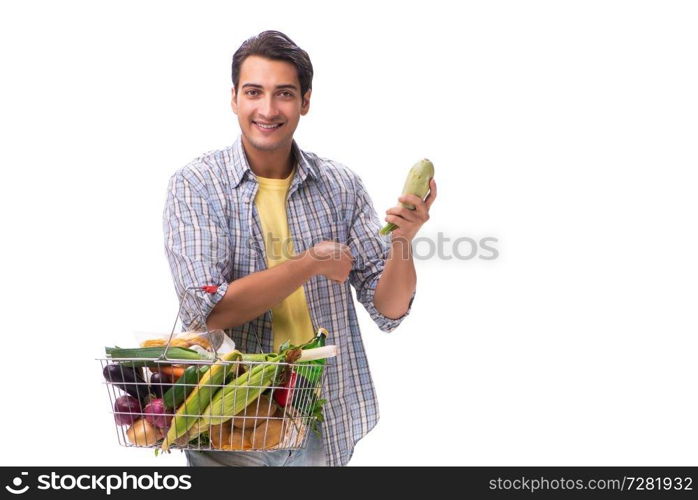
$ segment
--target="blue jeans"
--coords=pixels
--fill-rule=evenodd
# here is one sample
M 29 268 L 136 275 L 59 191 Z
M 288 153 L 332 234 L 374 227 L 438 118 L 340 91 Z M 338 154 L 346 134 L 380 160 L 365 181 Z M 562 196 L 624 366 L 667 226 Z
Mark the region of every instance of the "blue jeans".
M 226 451 L 185 451 L 188 466 L 224 466 L 241 467 L 250 466 L 254 467 L 265 466 L 326 466 L 327 462 L 323 439 L 314 432 L 310 432 L 305 447 L 297 450 L 283 450 L 252 452 Z

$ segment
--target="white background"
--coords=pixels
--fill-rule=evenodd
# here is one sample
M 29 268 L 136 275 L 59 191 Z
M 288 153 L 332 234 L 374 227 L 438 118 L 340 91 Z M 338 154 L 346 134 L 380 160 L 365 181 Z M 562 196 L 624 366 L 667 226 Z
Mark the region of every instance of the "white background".
M 310 111 L 295 134 L 301 147 L 350 166 L 365 180 L 379 215 L 396 202 L 407 168 L 424 155 L 434 161 L 440 194 L 421 235 L 498 237 L 498 260 L 418 260 L 418 289 L 411 316 L 392 334 L 381 333 L 358 303 L 362 330 L 380 402 L 381 422 L 356 448 L 351 465 L 697 465 L 698 439 L 696 385 L 698 254 L 696 178 L 698 121 L 697 12 L 693 2 L 375 2 L 262 2 L 18 2 L 0 7 L 0 81 L 2 265 L 2 465 L 184 465 L 183 453 L 155 458 L 150 450 L 126 449 L 117 444 L 97 359 L 106 345 L 132 342 L 134 331 L 169 331 L 178 307 L 163 247 L 161 220 L 167 182 L 173 172 L 203 152 L 228 146 L 240 130 L 229 106 L 231 56 L 244 39 L 265 29 L 281 29 L 310 54 L 316 73 Z

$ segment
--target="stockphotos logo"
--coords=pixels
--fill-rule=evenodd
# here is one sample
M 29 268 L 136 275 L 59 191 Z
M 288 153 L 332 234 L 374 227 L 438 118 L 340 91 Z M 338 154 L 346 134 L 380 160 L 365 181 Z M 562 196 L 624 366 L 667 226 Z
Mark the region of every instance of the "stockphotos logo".
M 130 474 L 126 472 L 119 474 L 99 475 L 81 474 L 83 475 L 61 474 L 54 472 L 50 474 L 38 475 L 36 489 L 53 491 L 64 490 L 79 490 L 104 491 L 108 495 L 117 490 L 191 490 L 191 476 L 187 474 L 179 475 L 163 475 L 157 472 L 146 474 Z M 21 472 L 20 476 L 14 478 L 11 485 L 4 486 L 9 493 L 17 495 L 23 494 L 31 488 L 27 483 L 23 486 L 24 476 L 28 476 L 28 472 Z
M 23 476 L 27 476 L 29 472 L 21 472 L 21 476 L 15 477 L 12 481 L 12 486 L 6 485 L 5 487 L 7 491 L 13 494 L 24 494 L 29 488 L 28 484 L 22 487 L 23 481 Z

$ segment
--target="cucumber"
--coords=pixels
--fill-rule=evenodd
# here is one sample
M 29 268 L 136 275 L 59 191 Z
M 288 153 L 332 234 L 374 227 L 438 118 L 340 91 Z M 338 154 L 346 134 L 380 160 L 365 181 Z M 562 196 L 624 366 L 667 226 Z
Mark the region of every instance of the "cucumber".
M 434 167 L 432 162 L 427 159 L 422 159 L 412 166 L 408 174 L 403 188 L 402 195 L 411 194 L 418 196 L 422 200 L 425 198 L 429 190 L 429 184 L 434 175 Z M 386 235 L 399 227 L 392 223 L 389 223 L 380 230 L 380 235 Z M 415 206 L 411 204 L 401 202 L 402 206 L 410 210 L 414 210 Z
M 205 365 L 201 366 L 192 365 L 187 368 L 184 373 L 168 391 L 164 393 L 163 400 L 166 408 L 171 409 L 177 408 L 195 388 L 199 384 L 201 376 L 207 371 L 209 367 Z

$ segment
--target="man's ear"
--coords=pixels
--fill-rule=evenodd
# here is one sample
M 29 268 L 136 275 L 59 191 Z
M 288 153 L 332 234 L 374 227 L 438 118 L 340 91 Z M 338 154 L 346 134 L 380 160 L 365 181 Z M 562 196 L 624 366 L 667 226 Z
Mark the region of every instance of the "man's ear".
M 305 115 L 308 113 L 310 105 L 310 99 L 312 91 L 312 89 L 308 89 L 308 90 L 303 97 L 303 100 L 301 109 L 300 113 L 301 115 Z
M 233 111 L 237 116 L 238 110 L 236 99 L 237 97 L 235 87 L 232 88 L 231 107 Z

